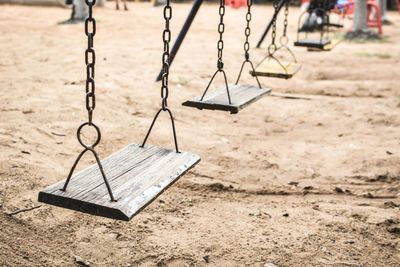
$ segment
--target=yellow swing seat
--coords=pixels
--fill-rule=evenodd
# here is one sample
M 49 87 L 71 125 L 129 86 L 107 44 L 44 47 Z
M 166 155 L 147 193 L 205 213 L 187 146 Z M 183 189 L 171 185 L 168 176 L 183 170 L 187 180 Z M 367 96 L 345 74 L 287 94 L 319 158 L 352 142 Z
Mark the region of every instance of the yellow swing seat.
M 330 43 L 325 45 L 321 48 L 309 47 L 308 46 L 307 51 L 330 51 L 336 47 L 341 41 L 342 40 L 336 39 L 331 39 L 331 41 Z
M 293 77 L 301 68 L 301 64 L 294 62 L 284 61 L 280 61 L 280 63 L 276 61 L 270 60 L 264 60 L 260 65 L 256 67 L 255 72 L 250 70 L 250 74 L 254 76 L 256 75 L 259 76 L 271 77 L 289 79 Z

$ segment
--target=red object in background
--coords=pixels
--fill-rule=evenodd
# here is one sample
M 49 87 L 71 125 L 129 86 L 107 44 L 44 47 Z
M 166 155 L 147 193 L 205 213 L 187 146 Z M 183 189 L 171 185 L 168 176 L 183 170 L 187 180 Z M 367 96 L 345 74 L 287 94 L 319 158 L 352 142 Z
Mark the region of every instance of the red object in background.
M 375 1 L 376 0 L 368 0 L 367 3 L 368 10 L 367 17 L 367 23 L 368 27 L 378 27 L 378 31 L 380 35 L 381 34 L 384 32 L 382 31 L 381 14 L 380 9 L 378 5 Z M 373 18 L 373 9 L 375 9 L 375 18 Z
M 368 0 L 367 3 L 367 26 L 370 27 L 377 27 L 378 29 L 379 34 L 383 34 L 381 19 L 381 14 L 380 9 L 378 5 L 375 1 L 376 0 Z M 335 11 L 340 14 L 343 18 L 347 15 L 353 14 L 354 10 L 354 2 L 353 0 L 349 0 L 347 3 L 335 6 Z M 399 2 L 400 0 L 396 0 Z M 375 19 L 374 17 L 375 14 Z
M 397 0 L 397 4 L 399 15 L 400 13 L 400 0 Z
M 234 8 L 247 7 L 247 0 L 225 0 L 225 4 L 226 6 L 230 6 Z

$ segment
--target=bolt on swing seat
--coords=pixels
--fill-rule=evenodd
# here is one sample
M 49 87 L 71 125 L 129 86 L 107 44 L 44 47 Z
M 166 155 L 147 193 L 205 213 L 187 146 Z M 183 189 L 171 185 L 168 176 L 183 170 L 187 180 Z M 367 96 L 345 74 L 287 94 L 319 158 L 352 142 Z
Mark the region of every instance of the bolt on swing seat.
M 166 23 L 164 32 L 163 75 L 163 84 L 161 90 L 162 106 L 156 114 L 142 144 L 131 144 L 101 161 L 95 150 L 101 139 L 100 129 L 92 121 L 92 115 L 95 105 L 94 88 L 94 61 L 93 38 L 95 30 L 95 22 L 91 15 L 96 0 L 86 0 L 89 7 L 89 16 L 85 25 L 86 30 L 89 40 L 86 54 L 87 73 L 86 102 L 89 118 L 88 122 L 83 123 L 78 129 L 77 134 L 78 141 L 84 148 L 77 158 L 70 171 L 68 178 L 46 188 L 39 192 L 39 201 L 53 205 L 87 213 L 119 220 L 129 221 L 190 169 L 200 161 L 200 157 L 194 153 L 186 151 L 179 151 L 173 115 L 167 106 L 168 90 L 169 58 L 169 42 L 170 38 L 169 21 L 171 17 L 171 8 L 168 0 L 164 10 L 164 16 Z M 145 144 L 158 117 L 162 111 L 167 111 L 171 120 L 175 146 L 174 150 Z M 84 154 L 89 151 L 93 153 L 97 163 L 73 175 L 75 168 Z M 86 126 L 94 127 L 97 132 L 97 140 L 90 146 L 84 143 L 81 137 L 81 130 Z M 93 33 L 88 33 L 88 22 L 93 24 Z M 92 55 L 92 61 L 88 62 L 88 54 Z
M 245 63 L 249 63 L 254 71 L 253 63 L 249 59 L 249 48 L 250 48 L 248 40 L 250 33 L 251 10 L 252 0 L 248 0 L 247 3 L 248 10 L 246 16 L 247 26 L 245 32 L 246 40 L 244 44 L 245 55 L 245 59 L 241 67 L 237 80 L 235 84 L 228 84 L 226 74 L 223 68 L 224 64 L 222 60 L 223 42 L 222 37 L 224 30 L 223 17 L 225 13 L 225 4 L 224 0 L 220 0 L 220 7 L 219 11 L 220 19 L 220 23 L 218 27 L 218 31 L 220 35 L 220 38 L 218 42 L 218 55 L 217 70 L 212 77 L 202 96 L 191 99 L 182 103 L 183 106 L 194 107 L 200 109 L 228 111 L 232 114 L 237 114 L 242 109 L 271 92 L 271 88 L 263 88 L 258 80 L 257 76 L 255 77 L 259 86 L 255 86 L 243 84 L 239 84 L 240 77 L 244 67 Z M 206 94 L 216 76 L 219 72 L 223 73 L 225 85 L 218 88 L 208 94 Z

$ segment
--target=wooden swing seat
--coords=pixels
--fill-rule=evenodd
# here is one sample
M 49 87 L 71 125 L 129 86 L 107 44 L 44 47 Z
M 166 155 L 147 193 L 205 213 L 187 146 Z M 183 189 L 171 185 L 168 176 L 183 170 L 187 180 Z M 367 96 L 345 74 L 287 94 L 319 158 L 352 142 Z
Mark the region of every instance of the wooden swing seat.
M 226 87 L 223 86 L 211 92 L 207 92 L 207 93 L 202 101 L 200 96 L 187 101 L 182 104 L 184 106 L 193 107 L 201 109 L 228 111 L 232 114 L 235 114 L 250 104 L 256 101 L 266 94 L 270 93 L 271 89 L 269 88 L 260 88 L 256 86 L 239 84 L 238 85 L 232 84 L 228 84 L 231 101 L 231 104 L 229 104 Z
M 294 43 L 295 46 L 309 47 L 322 49 L 325 45 L 327 45 L 331 43 L 331 40 L 327 39 L 319 39 L 309 38 L 305 38 L 300 40 L 299 40 Z
M 271 77 L 288 79 L 293 77 L 300 69 L 301 65 L 297 63 L 284 61 L 280 61 L 281 65 L 277 62 L 273 60 L 264 60 L 260 65 L 256 67 L 255 72 L 251 70 L 250 73 L 253 76 L 260 76 Z M 287 71 L 287 72 L 281 67 L 285 67 Z
M 307 50 L 310 51 L 330 51 L 338 45 L 341 41 L 342 40 L 336 39 L 332 39 L 330 43 L 326 45 L 322 48 L 318 48 L 308 47 Z
M 97 164 L 92 165 L 73 176 L 66 191 L 59 190 L 63 187 L 65 180 L 59 182 L 48 187 L 39 193 L 39 201 L 53 205 L 87 213 L 119 220 L 128 221 L 148 205 L 159 195 L 180 178 L 185 173 L 200 161 L 200 157 L 194 153 L 185 151 L 178 153 L 174 150 L 148 145 L 142 148 L 139 144 L 134 143 L 129 145 L 121 150 L 102 160 L 103 167 L 116 201 L 112 202 Z
M 335 23 L 324 23 L 321 25 L 329 27 L 342 28 L 344 27 L 343 24 Z

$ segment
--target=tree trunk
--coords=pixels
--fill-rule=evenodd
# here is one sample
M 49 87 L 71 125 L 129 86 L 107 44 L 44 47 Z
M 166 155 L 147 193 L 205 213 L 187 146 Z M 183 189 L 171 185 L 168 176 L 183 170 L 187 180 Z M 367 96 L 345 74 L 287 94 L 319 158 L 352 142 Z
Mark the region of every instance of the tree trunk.
M 367 0 L 357 0 L 355 1 L 354 14 L 354 19 L 353 32 L 364 32 L 368 30 L 367 25 Z
M 72 9 L 71 18 L 66 21 L 59 23 L 62 24 L 70 24 L 81 23 L 85 21 L 85 20 L 88 15 L 88 7 L 85 1 L 86 0 L 71 0 L 73 6 Z M 104 6 L 104 0 L 97 0 L 96 2 L 96 6 Z
M 73 0 L 73 7 L 71 16 L 70 20 L 71 22 L 73 21 L 77 23 L 79 22 L 83 22 L 86 18 L 88 15 L 88 7 L 85 2 L 85 0 Z
M 351 32 L 346 33 L 345 38 L 351 40 L 357 39 L 364 40 L 378 40 L 382 38 L 377 34 L 368 30 L 367 21 L 367 0 L 355 0 L 354 12 L 354 16 L 353 20 L 354 22 L 353 27 Z

